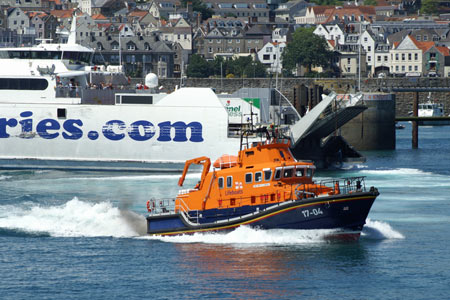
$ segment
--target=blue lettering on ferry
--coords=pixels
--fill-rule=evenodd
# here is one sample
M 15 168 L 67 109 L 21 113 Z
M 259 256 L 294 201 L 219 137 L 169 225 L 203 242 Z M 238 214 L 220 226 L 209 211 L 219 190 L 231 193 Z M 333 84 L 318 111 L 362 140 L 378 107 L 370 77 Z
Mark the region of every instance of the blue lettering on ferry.
M 131 124 L 131 127 L 128 133 L 129 137 L 137 141 L 145 141 L 150 139 L 154 136 L 155 132 L 155 130 L 154 126 L 151 122 L 143 120 L 141 120 L 135 122 Z M 143 128 L 143 132 L 144 134 L 142 136 L 139 130 L 140 126 L 141 127 Z
M 143 120 L 139 120 L 132 123 L 127 127 L 124 121 L 118 120 L 111 120 L 106 122 L 101 131 L 104 137 L 109 140 L 116 141 L 124 139 L 127 133 L 132 140 L 139 141 L 146 141 L 152 139 L 155 135 L 157 131 L 155 125 L 149 121 Z M 203 125 L 199 122 L 191 122 L 187 124 L 181 121 L 173 122 L 169 121 L 165 121 L 158 124 L 159 134 L 157 141 L 164 142 L 174 141 L 175 142 L 200 142 L 204 141 L 202 136 L 203 132 Z M 71 140 L 77 140 L 83 137 L 83 121 L 79 119 L 71 119 L 65 120 L 62 124 L 63 131 L 59 132 L 61 125 L 60 121 L 48 118 L 39 121 L 36 126 L 36 133 L 41 137 L 45 139 L 54 139 L 61 135 L 64 139 Z M 17 137 L 23 138 L 33 138 L 33 124 L 34 120 L 32 119 L 33 113 L 30 111 L 25 111 L 20 114 L 21 120 L 13 118 L 0 118 L 0 138 L 9 138 L 8 128 L 16 127 L 19 123 L 22 134 Z M 88 139 L 93 140 L 97 140 L 99 136 L 99 132 L 90 130 L 87 134 Z
M 77 119 L 68 119 L 70 120 L 66 120 L 63 124 L 63 128 L 69 133 L 63 132 L 62 135 L 64 139 L 69 139 L 76 140 L 81 138 L 83 134 L 82 130 L 74 125 L 77 125 L 82 128 L 83 123 L 81 120 Z
M 0 138 L 7 138 L 11 136 L 7 133 L 7 127 L 13 127 L 17 126 L 18 122 L 16 119 L 12 119 L 0 118 Z
M 119 120 L 111 120 L 106 123 L 102 130 L 103 134 L 107 139 L 114 140 L 120 140 L 124 138 L 126 134 L 122 133 L 115 133 L 114 131 L 114 127 L 118 127 L 116 128 L 120 130 L 125 130 L 126 128 L 125 124 L 123 121 Z
M 162 122 L 158 124 L 160 130 L 160 134 L 157 140 L 165 142 L 167 141 L 171 141 L 171 130 L 173 127 L 175 131 L 175 135 L 172 141 L 179 142 L 183 142 L 187 141 L 186 132 L 187 128 L 190 128 L 191 134 L 189 141 L 194 142 L 203 142 L 202 133 L 202 127 L 201 123 L 197 122 L 192 122 L 188 124 L 180 121 L 176 122 L 171 125 L 171 121 L 165 121 L 167 122 Z
M 38 123 L 36 129 L 40 137 L 44 138 L 45 139 L 53 139 L 59 136 L 58 132 L 53 133 L 49 133 L 48 130 L 59 130 L 61 126 L 60 125 L 58 121 L 53 119 L 44 119 Z
M 33 121 L 30 117 L 30 119 L 24 119 L 18 122 L 21 124 L 21 130 L 24 134 L 32 132 L 32 125 Z M 32 116 L 32 112 L 30 111 L 26 111 L 24 112 L 23 112 L 19 115 L 23 118 L 27 118 Z

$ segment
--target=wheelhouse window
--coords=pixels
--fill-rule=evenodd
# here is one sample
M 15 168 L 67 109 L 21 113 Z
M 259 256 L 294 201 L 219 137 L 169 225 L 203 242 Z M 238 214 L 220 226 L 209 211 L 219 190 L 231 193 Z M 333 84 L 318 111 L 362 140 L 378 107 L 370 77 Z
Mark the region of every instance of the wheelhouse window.
M 305 173 L 304 170 L 304 168 L 298 167 L 296 169 L 295 176 L 298 177 L 303 177 Z
M 262 172 L 256 172 L 255 175 L 255 182 L 261 182 L 262 180 Z
M 264 170 L 264 180 L 266 181 L 270 181 L 272 176 L 272 170 L 270 169 L 266 170 Z
M 252 183 L 253 179 L 252 181 L 253 174 L 251 173 L 246 173 L 245 176 L 245 182 L 248 183 Z
M 226 180 L 227 186 L 227 188 L 231 188 L 233 183 L 233 177 L 231 176 L 227 176 L 227 182 Z
M 219 189 L 223 189 L 224 185 L 224 179 L 223 177 L 219 177 L 218 180 L 218 185 Z
M 306 171 L 307 178 L 308 177 L 312 177 L 313 175 L 313 169 L 308 168 Z
M 286 167 L 285 169 L 284 167 L 283 174 L 283 178 L 291 178 L 293 175 L 294 167 Z
M 281 168 L 277 168 L 275 171 L 274 180 L 279 180 L 281 177 L 281 173 L 282 169 Z

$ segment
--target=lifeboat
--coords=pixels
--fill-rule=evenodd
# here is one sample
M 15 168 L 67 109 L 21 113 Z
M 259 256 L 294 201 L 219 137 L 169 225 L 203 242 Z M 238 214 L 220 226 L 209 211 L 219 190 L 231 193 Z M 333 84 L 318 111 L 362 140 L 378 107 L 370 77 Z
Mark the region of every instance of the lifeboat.
M 244 147 L 235 157 L 227 155 L 218 159 L 211 169 L 211 160 L 207 157 L 201 157 L 186 161 L 183 172 L 178 182 L 179 187 L 183 187 L 186 175 L 192 164 L 202 165 L 203 169 L 200 180 L 195 186 L 180 190 L 176 197 L 162 200 L 150 199 L 146 206 L 151 208 L 147 217 L 147 233 L 153 235 L 175 235 L 214 231 L 229 231 L 243 225 L 265 229 L 335 229 L 336 234 L 357 239 L 359 236 L 371 207 L 379 193 L 375 187 L 366 188 L 364 177 L 356 177 L 326 180 L 318 182 L 312 180 L 316 169 L 313 163 L 308 161 L 296 161 L 291 152 L 289 139 L 271 139 Z

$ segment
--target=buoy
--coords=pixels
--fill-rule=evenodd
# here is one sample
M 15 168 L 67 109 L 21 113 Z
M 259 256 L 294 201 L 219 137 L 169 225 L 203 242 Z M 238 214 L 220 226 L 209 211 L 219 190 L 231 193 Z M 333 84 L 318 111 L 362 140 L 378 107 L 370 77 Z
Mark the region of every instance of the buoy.
M 148 200 L 147 203 L 147 208 L 148 212 L 151 212 L 150 204 L 150 200 Z

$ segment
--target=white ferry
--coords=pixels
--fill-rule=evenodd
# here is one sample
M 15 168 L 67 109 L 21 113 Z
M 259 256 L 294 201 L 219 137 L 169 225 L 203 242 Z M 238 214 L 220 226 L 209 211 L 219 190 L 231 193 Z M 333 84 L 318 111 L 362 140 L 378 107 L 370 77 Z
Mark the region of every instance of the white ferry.
M 208 88 L 182 88 L 170 94 L 116 94 L 109 90 L 91 89 L 89 79 L 101 73 L 92 70 L 91 60 L 95 50 L 75 44 L 74 21 L 67 44 L 43 43 L 37 46 L 24 48 L 4 48 L 0 50 L 0 168 L 25 169 L 39 168 L 68 169 L 181 171 L 186 160 L 198 156 L 200 148 L 202 154 L 215 158 L 224 153 L 235 153 L 240 148 L 240 137 L 229 130 L 228 111 L 212 90 Z M 97 103 L 96 96 L 101 93 L 100 99 L 109 99 L 108 103 Z M 87 92 L 91 97 L 85 97 Z
M 314 128 L 314 124 L 337 95 L 326 97 L 302 119 L 291 105 L 271 104 L 267 98 L 264 104 L 233 97 L 219 97 L 209 88 L 181 88 L 169 94 L 155 93 L 138 93 L 134 90 L 129 91 L 91 88 L 96 78 L 110 74 L 109 80 L 115 80 L 110 73 L 101 72 L 91 64 L 94 50 L 75 43 L 75 24 L 74 20 L 67 44 L 43 43 L 37 46 L 24 48 L 0 48 L 0 169 L 53 169 L 155 171 L 181 171 L 186 160 L 202 155 L 210 157 L 213 161 L 225 153 L 235 153 L 240 150 L 241 140 L 240 133 L 243 127 L 280 120 L 284 117 L 295 121 L 290 134 L 294 145 L 303 136 L 312 135 L 311 130 L 320 130 L 324 122 L 336 124 L 341 121 L 346 122 L 351 119 L 348 113 L 342 118 L 328 116 Z M 157 78 L 150 73 L 146 84 L 157 88 Z M 319 149 L 314 153 L 329 153 L 329 149 Z M 296 147 L 303 147 L 303 143 L 297 143 Z M 304 153 L 300 148 L 295 153 Z M 260 140 L 256 136 L 249 139 Z M 318 159 L 328 159 L 323 155 Z M 322 136 L 329 135 L 327 130 Z

